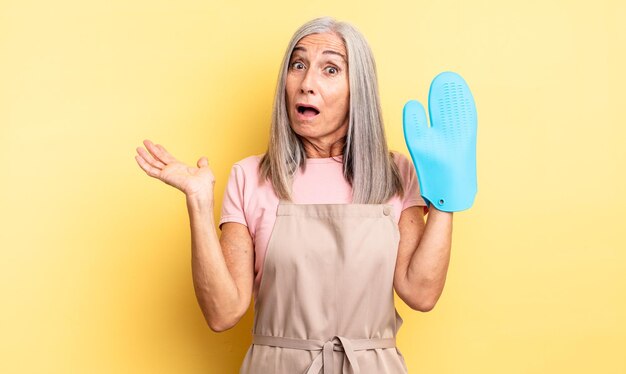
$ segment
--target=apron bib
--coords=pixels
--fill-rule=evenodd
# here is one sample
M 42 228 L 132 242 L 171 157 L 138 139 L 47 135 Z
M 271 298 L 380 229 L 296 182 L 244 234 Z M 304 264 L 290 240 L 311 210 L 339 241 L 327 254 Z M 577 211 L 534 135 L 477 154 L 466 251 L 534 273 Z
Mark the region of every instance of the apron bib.
M 394 306 L 393 282 L 400 232 L 392 216 L 392 206 L 385 204 L 294 204 L 281 201 L 278 206 L 276 219 L 268 244 L 259 291 L 256 299 L 252 342 L 240 369 L 240 374 L 330 374 L 349 373 L 353 374 L 408 373 L 404 359 L 396 346 L 395 338 L 403 321 Z

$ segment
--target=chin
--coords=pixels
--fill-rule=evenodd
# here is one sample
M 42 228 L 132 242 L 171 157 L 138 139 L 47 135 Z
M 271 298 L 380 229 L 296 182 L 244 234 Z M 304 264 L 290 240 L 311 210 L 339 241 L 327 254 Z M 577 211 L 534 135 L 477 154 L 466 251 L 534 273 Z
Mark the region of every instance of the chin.
M 316 123 L 318 121 L 306 121 L 298 122 L 290 121 L 290 127 L 297 133 L 306 132 L 311 132 L 306 130 L 309 130 L 318 127 Z
M 299 125 L 292 125 L 291 127 L 295 134 L 300 137 L 303 138 L 310 139 L 315 138 L 319 136 L 315 130 L 315 129 L 310 126 L 302 125 L 303 124 Z

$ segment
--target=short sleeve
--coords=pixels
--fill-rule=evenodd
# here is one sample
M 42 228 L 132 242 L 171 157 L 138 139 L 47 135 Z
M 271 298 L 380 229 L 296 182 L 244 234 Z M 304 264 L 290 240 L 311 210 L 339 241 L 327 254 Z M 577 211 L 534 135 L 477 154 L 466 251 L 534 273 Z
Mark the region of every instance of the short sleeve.
M 244 169 L 239 165 L 235 164 L 232 168 L 229 177 L 226 188 L 224 193 L 219 224 L 220 230 L 222 224 L 228 222 L 236 222 L 248 226 L 245 216 L 244 205 L 244 198 L 245 176 Z
M 396 153 L 396 157 L 399 157 L 398 165 L 404 184 L 404 196 L 402 204 L 402 210 L 406 209 L 413 206 L 424 206 L 425 213 L 429 212 L 425 201 L 421 196 L 419 185 L 419 181 L 413 163 L 404 155 Z

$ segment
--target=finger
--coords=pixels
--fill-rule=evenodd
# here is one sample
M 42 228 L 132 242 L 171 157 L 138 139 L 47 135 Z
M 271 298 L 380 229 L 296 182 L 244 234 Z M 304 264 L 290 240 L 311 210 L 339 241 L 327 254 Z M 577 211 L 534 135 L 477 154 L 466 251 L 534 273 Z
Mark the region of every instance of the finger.
M 157 153 L 161 151 L 158 149 L 154 143 L 147 139 L 146 138 L 143 142 L 144 145 L 150 154 L 150 158 L 145 158 L 148 160 L 154 160 L 155 162 L 152 163 L 156 163 L 156 161 L 163 163 L 164 164 L 162 160 L 160 160 L 157 154 Z
M 162 145 L 158 144 L 157 145 L 157 146 L 161 151 L 160 157 L 162 155 L 166 162 L 167 161 L 168 163 L 172 162 L 177 161 Z
M 164 146 L 160 144 L 156 144 L 158 151 L 157 156 L 165 163 L 167 164 L 178 161 L 164 148 Z
M 200 168 L 209 166 L 208 165 L 208 159 L 204 156 L 199 159 L 197 164 Z
M 154 167 L 147 163 L 143 158 L 139 156 L 135 156 L 135 158 L 140 167 L 150 176 L 156 178 L 160 175 L 161 170 Z
M 475 117 L 475 106 L 473 97 L 464 79 L 459 74 L 449 71 L 438 74 L 432 81 L 429 96 L 429 104 L 431 119 L 431 126 L 446 128 L 445 132 L 451 132 L 461 131 L 468 127 Z
M 155 159 L 154 157 L 141 147 L 138 147 L 136 150 L 145 161 L 152 166 L 159 169 L 163 169 L 165 166 L 165 164 L 159 160 Z
M 144 140 L 144 144 L 150 153 L 157 159 L 166 165 L 177 160 L 167 153 L 161 145 L 155 144 L 150 141 L 146 139 Z
M 403 127 L 405 138 L 407 145 L 411 145 L 418 146 L 426 142 L 430 133 L 428 126 L 428 123 L 424 107 L 418 100 L 410 100 L 405 105 L 403 109 Z

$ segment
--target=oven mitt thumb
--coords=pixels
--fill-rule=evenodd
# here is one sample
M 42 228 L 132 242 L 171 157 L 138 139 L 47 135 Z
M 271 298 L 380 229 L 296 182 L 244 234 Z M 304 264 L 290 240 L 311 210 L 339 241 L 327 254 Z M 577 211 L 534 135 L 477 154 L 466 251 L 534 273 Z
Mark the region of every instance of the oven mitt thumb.
M 449 212 L 461 211 L 471 207 L 477 192 L 476 159 L 477 116 L 475 103 L 469 88 L 461 76 L 452 72 L 443 72 L 436 76 L 431 83 L 428 102 L 430 118 L 429 128 L 424 108 L 418 101 L 412 100 L 406 103 L 403 110 L 403 125 L 405 140 L 417 172 L 421 194 L 430 209 L 431 203 L 439 210 Z

